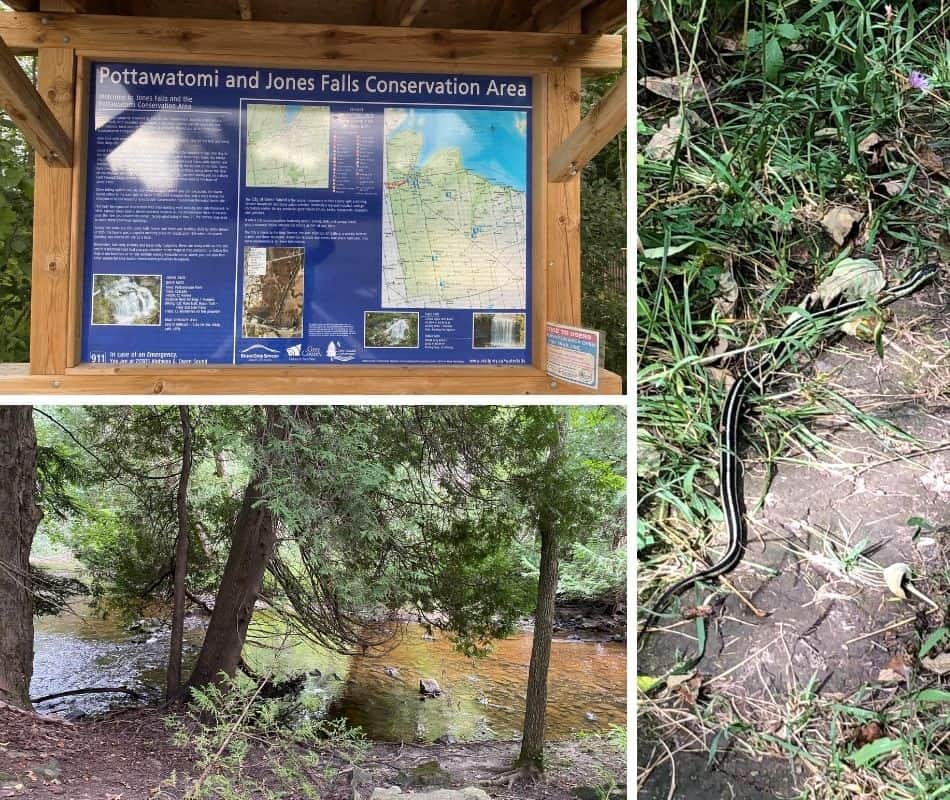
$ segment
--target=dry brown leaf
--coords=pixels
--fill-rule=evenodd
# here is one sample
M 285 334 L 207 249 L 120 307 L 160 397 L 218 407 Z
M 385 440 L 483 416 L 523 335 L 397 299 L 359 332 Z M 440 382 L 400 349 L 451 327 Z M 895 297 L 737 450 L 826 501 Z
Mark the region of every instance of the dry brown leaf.
M 903 189 L 904 183 L 901 181 L 893 180 L 883 182 L 882 186 L 888 195 L 893 197 L 899 194 Z
M 665 125 L 656 132 L 644 148 L 644 155 L 648 158 L 659 161 L 669 161 L 673 159 L 682 132 L 684 144 L 688 136 L 688 125 L 681 115 L 675 115 L 669 119 Z
M 906 657 L 903 653 L 890 658 L 878 675 L 878 681 L 888 683 L 900 683 L 907 679 L 908 671 L 908 665 Z
M 853 743 L 858 746 L 868 744 L 884 736 L 884 730 L 880 723 L 876 721 L 872 721 L 861 725 L 854 732 Z
M 676 693 L 682 701 L 686 704 L 694 705 L 698 702 L 702 685 L 702 675 L 693 674 L 684 681 L 680 682 L 675 688 Z
M 846 206 L 837 206 L 828 211 L 821 220 L 822 225 L 832 238 L 839 246 L 844 244 L 851 237 L 854 227 L 864 219 L 864 213 Z
M 687 102 L 691 101 L 703 91 L 702 83 L 698 77 L 693 77 L 691 81 L 687 75 L 679 75 L 668 77 L 656 77 L 650 76 L 640 79 L 639 84 L 651 92 L 665 98 L 679 101 L 681 99 Z
M 948 177 L 941 156 L 927 146 L 923 146 L 916 151 L 917 159 L 926 172 L 933 174 L 939 174 Z
M 877 133 L 872 132 L 858 143 L 857 148 L 859 153 L 868 154 L 873 150 L 884 140 Z
M 719 50 L 729 53 L 736 53 L 740 51 L 741 47 L 739 40 L 735 38 L 722 35 L 714 36 L 714 42 Z
M 668 688 L 675 689 L 677 688 L 691 679 L 696 675 L 695 671 L 684 674 L 675 674 L 668 677 L 666 681 Z
M 926 657 L 921 659 L 921 664 L 923 668 L 938 675 L 942 676 L 950 673 L 950 653 L 944 653 L 933 657 Z

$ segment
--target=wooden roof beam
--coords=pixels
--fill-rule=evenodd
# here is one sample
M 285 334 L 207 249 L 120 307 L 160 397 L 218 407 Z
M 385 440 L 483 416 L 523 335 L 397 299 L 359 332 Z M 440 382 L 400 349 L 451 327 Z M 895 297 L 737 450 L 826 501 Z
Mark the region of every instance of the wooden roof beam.
M 427 4 L 427 0 L 374 0 L 373 23 L 380 26 L 391 27 L 410 27 Z
M 626 71 L 618 77 L 611 88 L 596 106 L 592 108 L 580 123 L 550 156 L 548 162 L 548 182 L 563 182 L 578 174 L 626 125 Z
M 237 3 L 240 19 L 244 21 L 251 21 L 253 18 L 253 12 L 251 0 L 237 0 Z
M 396 16 L 393 21 L 396 26 L 405 27 L 412 25 L 416 18 L 422 11 L 426 4 L 427 0 L 402 0 L 398 7 Z
M 531 31 L 546 31 L 554 29 L 563 22 L 590 5 L 593 0 L 564 0 L 560 2 L 549 2 L 537 10 L 520 26 L 520 30 Z
M 72 166 L 72 142 L 28 77 L 5 42 L 0 37 L 0 105 L 7 113 L 39 155 L 52 166 Z
M 627 5 L 626 0 L 603 0 L 584 9 L 582 17 L 582 31 L 589 34 L 613 33 L 626 22 L 627 14 Z
M 577 68 L 592 72 L 610 72 L 622 67 L 622 42 L 620 37 L 556 33 L 524 33 L 493 31 L 352 26 L 256 21 L 252 27 L 239 20 L 177 19 L 65 13 L 6 13 L 0 13 L 0 35 L 14 52 L 30 52 L 40 47 L 57 47 L 68 41 L 69 47 L 129 58 L 139 53 L 185 56 L 246 58 L 249 53 L 291 53 L 301 49 L 310 60 L 336 64 L 351 60 L 371 64 L 423 64 L 518 68 L 524 71 L 541 68 Z

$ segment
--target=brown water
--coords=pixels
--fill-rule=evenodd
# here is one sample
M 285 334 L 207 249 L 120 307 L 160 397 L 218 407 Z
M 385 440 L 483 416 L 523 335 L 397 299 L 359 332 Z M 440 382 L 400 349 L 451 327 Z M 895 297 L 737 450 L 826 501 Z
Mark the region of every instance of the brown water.
M 308 681 L 305 689 L 329 716 L 346 718 L 351 724 L 361 726 L 371 740 L 430 741 L 449 735 L 460 741 L 512 738 L 520 732 L 524 710 L 524 696 L 532 639 L 529 631 L 495 643 L 492 655 L 476 661 L 463 656 L 443 634 L 429 640 L 421 626 L 406 624 L 387 653 L 346 658 L 298 639 L 288 642 L 268 619 L 258 613 L 253 624 L 245 657 L 259 668 L 272 659 L 268 646 L 284 645 L 276 658 L 283 671 L 318 670 Z M 36 620 L 34 677 L 31 691 L 34 697 L 67 689 L 94 686 L 122 686 L 157 695 L 161 693 L 168 643 L 168 626 L 153 633 L 129 633 L 115 616 L 103 619 L 91 615 L 87 604 L 76 604 L 75 613 Z M 626 725 L 626 649 L 624 644 L 554 641 L 549 678 L 548 736 L 559 740 L 581 731 L 606 731 L 613 725 Z M 127 699 L 119 695 L 85 695 L 42 704 L 42 711 L 71 715 L 99 713 Z M 186 633 L 186 668 L 190 668 L 203 634 L 201 622 L 193 619 Z M 444 692 L 441 697 L 420 700 L 419 681 L 423 678 L 435 678 Z

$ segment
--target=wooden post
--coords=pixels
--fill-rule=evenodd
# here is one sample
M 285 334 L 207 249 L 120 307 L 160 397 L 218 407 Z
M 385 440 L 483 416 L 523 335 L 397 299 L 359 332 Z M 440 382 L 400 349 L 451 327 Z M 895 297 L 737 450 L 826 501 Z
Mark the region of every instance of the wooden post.
M 580 182 L 574 181 L 567 183 L 548 183 L 546 193 L 547 215 L 547 321 L 577 326 L 581 324 L 580 296 L 581 292 L 580 205 Z M 546 104 L 547 126 L 547 153 L 554 152 L 580 122 L 580 106 L 581 74 L 579 69 L 564 68 L 549 71 Z M 578 32 L 580 27 L 580 14 L 575 14 L 572 19 L 558 26 L 557 32 Z
M 62 374 L 66 367 L 69 305 L 70 240 L 73 169 L 68 167 L 52 167 L 39 157 L 36 161 L 34 215 L 30 361 L 32 374 Z M 39 48 L 37 66 L 39 92 L 68 137 L 72 137 L 74 113 L 75 81 L 75 50 L 64 48 Z
M 555 182 L 565 181 L 578 174 L 603 148 L 612 139 L 622 130 L 626 123 L 626 73 L 623 73 L 595 107 L 590 110 L 588 114 L 561 145 L 549 155 L 547 168 L 549 181 Z
M 72 146 L 70 138 L 35 88 L 4 41 L 0 37 L 0 105 L 9 115 L 38 155 L 54 166 L 72 166 Z

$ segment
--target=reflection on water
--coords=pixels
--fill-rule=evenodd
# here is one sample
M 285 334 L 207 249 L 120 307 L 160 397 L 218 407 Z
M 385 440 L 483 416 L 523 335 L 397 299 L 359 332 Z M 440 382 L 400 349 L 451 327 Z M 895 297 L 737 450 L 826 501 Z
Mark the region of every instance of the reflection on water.
M 430 741 L 449 735 L 460 741 L 513 737 L 520 733 L 532 636 L 527 631 L 495 644 L 492 656 L 474 661 L 457 652 L 448 638 L 438 632 L 431 639 L 421 625 L 405 625 L 389 651 L 376 655 L 345 657 L 282 634 L 267 617 L 258 612 L 252 624 L 245 658 L 258 669 L 270 661 L 266 648 L 278 647 L 282 672 L 315 671 L 307 681 L 305 691 L 319 697 L 330 716 L 345 718 L 376 740 Z M 167 628 L 151 633 L 129 633 L 113 618 L 104 620 L 74 615 L 37 619 L 33 696 L 87 686 L 125 686 L 136 689 L 161 690 L 168 643 Z M 549 678 L 548 735 L 553 739 L 564 738 L 578 731 L 603 731 L 613 724 L 626 725 L 626 653 L 624 644 L 563 641 L 553 643 Z M 95 713 L 125 699 L 115 695 L 87 695 L 44 704 L 42 711 Z M 423 677 L 437 680 L 443 692 L 441 697 L 420 700 L 419 683 Z M 193 626 L 185 633 L 192 650 L 200 643 L 201 629 Z M 186 657 L 186 670 L 195 656 Z

